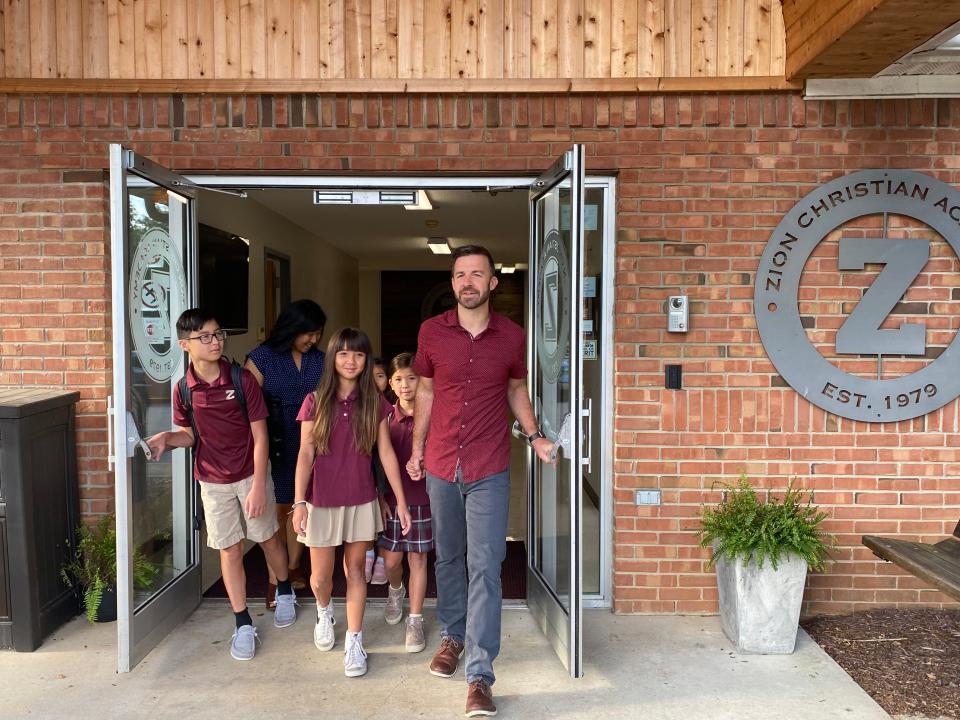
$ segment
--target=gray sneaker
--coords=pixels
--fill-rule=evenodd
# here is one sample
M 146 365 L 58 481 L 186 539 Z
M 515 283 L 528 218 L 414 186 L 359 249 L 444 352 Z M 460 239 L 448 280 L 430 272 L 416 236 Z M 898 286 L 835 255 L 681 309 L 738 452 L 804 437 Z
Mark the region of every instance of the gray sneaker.
M 406 625 L 405 638 L 405 648 L 408 653 L 417 653 L 423 651 L 425 647 L 425 639 L 423 625 L 423 617 L 418 617 L 408 616 Z
M 235 630 L 232 637 L 231 648 L 231 655 L 234 659 L 243 661 L 253 659 L 255 655 L 256 643 L 258 640 L 256 629 L 253 625 L 244 625 Z
M 296 606 L 298 605 L 295 594 L 291 593 L 287 595 L 277 595 L 274 620 L 275 627 L 280 628 L 284 628 L 292 625 L 296 622 L 297 616 Z
M 388 597 L 384 612 L 384 617 L 387 624 L 392 625 L 398 624 L 402 620 L 403 614 L 403 602 L 405 595 L 405 587 L 401 584 L 400 588 L 393 588 L 392 585 L 388 587 Z

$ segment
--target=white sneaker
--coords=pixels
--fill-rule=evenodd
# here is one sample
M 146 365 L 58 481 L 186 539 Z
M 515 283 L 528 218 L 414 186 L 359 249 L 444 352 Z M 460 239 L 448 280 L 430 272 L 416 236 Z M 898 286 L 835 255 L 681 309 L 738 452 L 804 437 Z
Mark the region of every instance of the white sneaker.
M 361 634 L 354 635 L 348 632 L 345 643 L 344 662 L 344 672 L 346 677 L 358 677 L 367 673 L 367 654 L 362 645 L 362 638 Z
M 318 608 L 317 613 L 318 619 L 314 631 L 314 642 L 317 649 L 324 651 L 328 651 L 332 649 L 335 643 L 335 638 L 334 627 L 336 621 L 332 611 L 332 604 L 324 608 Z
M 402 583 L 399 588 L 388 587 L 388 597 L 384 612 L 384 618 L 387 624 L 392 625 L 398 624 L 402 620 L 403 614 L 403 602 L 405 595 L 405 588 Z
M 371 578 L 369 582 L 372 584 L 377 585 L 387 584 L 388 580 L 385 569 L 384 559 L 378 556 L 373 567 Z

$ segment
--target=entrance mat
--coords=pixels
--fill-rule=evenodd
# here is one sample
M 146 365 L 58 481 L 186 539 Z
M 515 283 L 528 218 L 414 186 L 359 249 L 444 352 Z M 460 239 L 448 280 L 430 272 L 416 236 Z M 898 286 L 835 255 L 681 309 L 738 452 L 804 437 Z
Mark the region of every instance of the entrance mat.
M 501 575 L 503 598 L 511 600 L 526 600 L 526 550 L 524 541 L 508 541 L 505 560 L 502 565 Z M 244 564 L 247 580 L 248 598 L 253 601 L 264 601 L 268 579 L 265 558 L 259 546 L 254 546 L 244 557 Z M 345 598 L 346 585 L 342 561 L 342 548 L 337 548 L 334 567 L 333 596 L 337 598 Z M 435 555 L 431 551 L 428 556 L 428 571 L 427 598 L 436 598 L 436 588 L 434 568 Z M 223 599 L 227 597 L 223 582 L 220 578 L 204 593 L 203 598 Z M 387 585 L 378 585 L 368 584 L 368 598 L 387 598 Z M 305 578 L 310 573 L 309 552 L 306 548 L 300 562 Z M 298 597 L 312 598 L 312 594 L 308 587 L 297 591 Z M 404 583 L 407 584 L 408 568 L 404 563 Z

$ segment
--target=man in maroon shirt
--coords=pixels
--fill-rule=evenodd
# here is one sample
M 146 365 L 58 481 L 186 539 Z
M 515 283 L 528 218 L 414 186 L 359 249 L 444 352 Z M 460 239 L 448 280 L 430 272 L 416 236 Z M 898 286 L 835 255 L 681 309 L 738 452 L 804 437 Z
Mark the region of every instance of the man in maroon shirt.
M 257 636 L 246 604 L 246 580 L 243 564 L 243 538 L 260 543 L 268 563 L 278 579 L 277 602 L 274 620 L 275 627 L 288 627 L 296 621 L 296 601 L 288 577 L 286 552 L 279 540 L 273 486 L 268 471 L 267 411 L 259 385 L 249 370 L 240 370 L 240 388 L 235 387 L 230 363 L 222 358 L 225 333 L 213 317 L 194 307 L 183 312 L 176 323 L 179 345 L 190 357 L 186 380 L 192 411 L 188 411 L 179 383 L 173 390 L 174 430 L 161 432 L 146 440 L 156 461 L 170 448 L 194 448 L 194 475 L 200 486 L 209 546 L 220 551 L 222 576 L 234 612 L 236 626 L 231 643 L 231 656 L 240 661 L 254 658 Z M 241 390 L 245 405 L 240 404 Z
M 449 678 L 456 672 L 460 657 L 466 652 L 467 717 L 496 715 L 491 686 L 495 680 L 492 664 L 500 649 L 502 595 L 500 573 L 505 554 L 509 493 L 510 432 L 506 409 L 508 404 L 538 456 L 549 463 L 552 445 L 538 429 L 526 387 L 525 334 L 521 327 L 490 309 L 489 297 L 498 284 L 490 251 L 480 246 L 463 246 L 453 251 L 452 287 L 458 306 L 422 323 L 414 369 L 420 377 L 415 404 L 413 446 L 408 468 L 412 480 L 427 479 L 436 547 L 437 613 L 443 637 L 430 665 L 431 674 Z

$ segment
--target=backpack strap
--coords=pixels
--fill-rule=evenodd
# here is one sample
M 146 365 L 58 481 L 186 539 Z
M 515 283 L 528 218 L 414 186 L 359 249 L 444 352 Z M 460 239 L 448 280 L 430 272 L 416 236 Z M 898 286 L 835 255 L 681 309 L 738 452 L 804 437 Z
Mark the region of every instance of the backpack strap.
M 247 409 L 247 405 L 242 383 L 242 374 L 243 368 L 235 362 L 231 364 L 231 380 L 235 390 L 235 396 L 239 403 L 245 421 L 249 426 L 249 417 Z
M 189 421 L 194 437 L 194 447 L 196 447 L 199 441 L 199 434 L 195 422 L 192 401 L 192 393 L 187 381 L 186 373 L 180 379 L 177 386 L 179 397 Z

